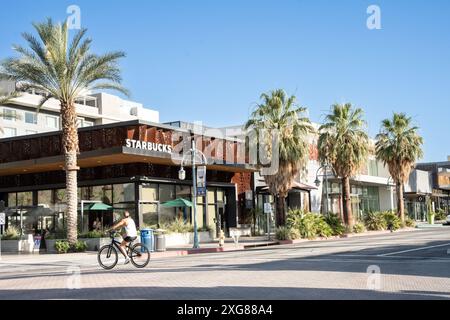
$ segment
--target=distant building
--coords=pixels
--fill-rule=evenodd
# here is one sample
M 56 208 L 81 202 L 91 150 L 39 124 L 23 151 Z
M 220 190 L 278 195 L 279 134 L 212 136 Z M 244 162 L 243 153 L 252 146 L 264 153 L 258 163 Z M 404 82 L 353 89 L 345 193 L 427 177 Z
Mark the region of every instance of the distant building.
M 53 131 L 57 131 L 61 129 L 60 106 L 58 100 L 52 99 L 45 103 L 44 106 L 37 110 L 40 101 L 44 93 L 31 90 L 23 93 L 20 97 L 13 99 L 12 102 L 6 105 L 0 105 L 0 126 L 3 132 L 0 132 L 0 138 L 4 138 L 48 132 Z M 105 93 L 96 93 L 80 97 L 76 102 L 76 107 L 79 127 L 87 127 L 124 121 L 140 120 L 159 123 L 159 112 L 146 108 L 140 103 L 125 100 L 117 96 Z M 0 84 L 0 91 L 5 92 L 10 92 L 15 90 L 15 83 L 10 81 L 2 81 Z
M 435 211 L 440 209 L 445 210 L 450 215 L 450 155 L 447 161 L 438 162 L 422 163 L 417 164 L 416 167 L 417 169 L 429 172 L 430 176 L 431 191 L 430 195 Z

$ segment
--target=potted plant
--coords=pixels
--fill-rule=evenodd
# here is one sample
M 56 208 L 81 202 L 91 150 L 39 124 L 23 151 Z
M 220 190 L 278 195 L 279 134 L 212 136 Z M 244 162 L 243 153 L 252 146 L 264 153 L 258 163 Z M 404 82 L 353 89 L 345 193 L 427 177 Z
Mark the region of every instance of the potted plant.
M 14 226 L 9 226 L 8 228 L 1 238 L 1 251 L 4 252 L 10 252 L 17 253 L 23 250 L 25 240 L 22 240 L 21 237 L 20 232 L 18 228 Z
M 90 251 L 98 251 L 102 246 L 110 243 L 111 241 L 109 237 L 104 237 L 104 232 L 96 230 L 92 231 L 79 235 L 79 239 L 87 244 L 87 250 Z

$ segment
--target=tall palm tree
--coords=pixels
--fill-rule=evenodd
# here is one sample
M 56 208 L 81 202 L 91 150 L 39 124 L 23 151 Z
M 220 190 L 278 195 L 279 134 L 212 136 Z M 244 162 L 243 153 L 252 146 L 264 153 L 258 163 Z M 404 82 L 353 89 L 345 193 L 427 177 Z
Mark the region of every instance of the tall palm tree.
M 6 74 L 8 79 L 17 81 L 24 90 L 32 89 L 47 93 L 40 102 L 39 108 L 52 97 L 60 102 L 62 126 L 62 140 L 65 162 L 67 198 L 67 237 L 70 244 L 76 243 L 77 239 L 77 172 L 79 168 L 77 164 L 77 155 L 79 151 L 77 127 L 77 117 L 75 105 L 76 99 L 92 90 L 105 89 L 113 89 L 128 95 L 128 91 L 120 85 L 121 77 L 118 65 L 118 60 L 126 55 L 122 52 L 113 52 L 102 55 L 93 54 L 90 50 L 91 39 L 85 37 L 87 30 L 82 28 L 70 40 L 67 22 L 54 24 L 50 18 L 45 22 L 33 24 L 39 38 L 25 32 L 22 37 L 27 41 L 28 48 L 16 45 L 14 49 L 20 56 L 7 59 L 2 64 L 2 73 Z
M 352 211 L 350 195 L 350 177 L 355 175 L 362 165 L 366 163 L 369 149 L 369 141 L 368 136 L 365 130 L 365 122 L 363 119 L 363 110 L 359 108 L 354 109 L 350 103 L 343 104 L 333 104 L 330 114 L 326 115 L 325 122 L 319 129 L 320 134 L 318 142 L 319 156 L 320 161 L 330 163 L 336 175 L 342 179 L 343 210 L 344 220 L 350 231 L 352 230 L 354 222 Z
M 398 214 L 402 221 L 405 222 L 404 209 L 403 192 L 404 184 L 408 179 L 412 168 L 417 160 L 423 156 L 423 152 L 421 148 L 424 139 L 416 133 L 419 128 L 411 125 L 411 118 L 402 113 L 394 113 L 392 119 L 387 119 L 383 120 L 380 132 L 376 137 L 376 157 L 386 165 L 387 165 L 391 176 L 396 184 L 397 204 L 397 208 Z
M 278 154 L 278 169 L 276 173 L 273 172 L 269 175 L 263 175 L 270 192 L 276 199 L 276 225 L 280 226 L 285 224 L 285 200 L 291 187 L 296 175 L 303 170 L 307 162 L 309 154 L 309 145 L 307 139 L 308 134 L 313 132 L 314 130 L 309 119 L 305 116 L 306 108 L 297 105 L 295 96 L 288 97 L 284 90 L 279 89 L 268 93 L 263 93 L 261 96 L 262 103 L 258 104 L 256 109 L 252 114 L 245 126 L 246 129 L 251 128 L 256 130 L 259 136 L 260 148 L 265 148 L 271 158 L 273 155 Z M 278 151 L 272 150 L 272 143 L 274 136 L 278 141 Z

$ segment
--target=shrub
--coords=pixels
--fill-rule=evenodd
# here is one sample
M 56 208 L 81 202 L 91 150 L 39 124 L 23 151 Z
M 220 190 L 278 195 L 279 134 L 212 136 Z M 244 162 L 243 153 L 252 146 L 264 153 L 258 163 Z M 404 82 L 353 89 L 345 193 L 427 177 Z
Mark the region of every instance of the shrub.
M 212 228 L 214 227 L 212 227 L 208 225 L 209 226 L 204 226 L 197 229 L 198 232 L 209 232 L 214 229 Z
M 320 214 L 316 214 L 297 209 L 289 210 L 287 217 L 287 227 L 291 229 L 296 230 L 301 238 L 314 239 L 318 236 L 323 237 L 329 237 L 335 234 L 336 232 L 333 227 L 329 225 L 326 218 Z M 343 229 L 342 224 L 335 223 L 336 230 L 338 230 L 340 225 Z
M 85 241 L 81 241 L 79 239 L 75 245 L 74 244 L 73 250 L 76 252 L 84 252 L 86 251 L 88 246 L 86 242 Z
M 18 228 L 14 226 L 9 226 L 8 228 L 3 235 L 1 239 L 4 240 L 19 240 L 20 238 L 20 232 Z
M 406 216 L 405 219 L 405 226 L 407 227 L 414 228 L 416 226 L 416 222 L 408 216 Z
M 79 238 L 89 238 L 87 239 L 96 238 L 101 238 L 105 235 L 100 231 L 93 230 L 95 231 L 90 231 L 86 233 L 82 234 L 79 235 Z
M 360 222 L 357 222 L 353 227 L 353 232 L 359 234 L 357 233 L 362 233 L 366 231 L 366 227 L 365 227 L 364 223 Z
M 325 222 L 331 227 L 332 231 L 332 235 L 337 236 L 338 236 L 342 235 L 345 231 L 345 227 L 341 219 L 338 215 L 330 213 L 326 216 L 325 217 Z
M 63 253 L 67 253 L 69 251 L 70 247 L 70 245 L 68 241 L 63 240 L 61 241 L 56 241 L 55 244 L 55 248 L 57 252 L 58 253 L 62 254 Z
M 381 214 L 386 224 L 386 228 L 393 231 L 400 229 L 401 225 L 401 221 L 397 214 L 391 211 L 386 211 Z
M 384 230 L 387 228 L 386 221 L 383 216 L 382 213 L 378 212 L 370 212 L 365 215 L 364 220 L 365 227 L 369 230 L 373 231 Z
M 310 213 L 307 213 L 302 217 L 298 223 L 298 229 L 302 238 L 313 239 L 317 238 L 317 222 L 318 222 L 317 218 L 314 214 Z
M 286 224 L 287 226 L 292 228 L 299 229 L 301 224 L 301 222 L 305 215 L 309 214 L 303 211 L 304 210 L 297 209 L 293 209 L 288 211 L 286 219 Z
M 333 235 L 333 229 L 327 223 L 324 216 L 320 215 L 316 215 L 316 235 L 318 236 L 327 238 Z
M 279 240 L 295 240 L 300 238 L 300 234 L 298 230 L 285 226 L 281 227 L 278 227 L 276 230 L 276 238 Z
M 194 230 L 192 225 L 187 223 L 181 218 L 177 218 L 177 219 L 168 224 L 165 225 L 161 228 L 164 229 L 169 233 L 186 233 L 193 232 Z
M 447 216 L 446 212 L 442 209 L 439 209 L 439 210 L 435 212 L 435 220 L 438 221 L 445 221 Z

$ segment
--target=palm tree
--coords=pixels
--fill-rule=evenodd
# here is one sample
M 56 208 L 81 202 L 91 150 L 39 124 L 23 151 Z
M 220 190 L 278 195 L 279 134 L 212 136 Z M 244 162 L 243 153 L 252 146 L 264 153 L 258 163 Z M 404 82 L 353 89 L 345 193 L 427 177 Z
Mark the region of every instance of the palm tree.
M 342 179 L 343 209 L 344 221 L 350 230 L 352 230 L 354 222 L 352 211 L 350 195 L 350 177 L 355 175 L 362 165 L 366 163 L 369 149 L 369 141 L 368 136 L 364 128 L 365 122 L 362 118 L 363 114 L 363 110 L 359 108 L 354 109 L 350 103 L 342 105 L 340 104 L 333 104 L 330 114 L 326 115 L 326 123 L 319 128 L 320 135 L 318 140 L 319 158 L 321 162 L 331 164 L 335 175 Z
M 418 127 L 411 126 L 411 118 L 402 113 L 394 113 L 393 118 L 383 120 L 380 132 L 376 137 L 376 157 L 386 165 L 387 165 L 391 176 L 396 184 L 397 204 L 397 208 L 398 214 L 402 221 L 405 222 L 404 209 L 403 192 L 404 184 L 408 179 L 412 168 L 417 160 L 423 156 L 423 152 L 421 148 L 423 142 L 423 138 L 417 134 Z
M 303 170 L 307 162 L 309 154 L 309 145 L 307 139 L 308 134 L 314 131 L 309 119 L 304 115 L 306 108 L 297 105 L 295 96 L 287 97 L 286 92 L 280 89 L 267 93 L 261 95 L 262 103 L 257 105 L 257 107 L 244 127 L 247 128 L 255 129 L 259 136 L 260 148 L 265 148 L 269 157 L 278 154 L 278 169 L 276 173 L 272 172 L 264 176 L 265 181 L 269 189 L 269 192 L 276 198 L 276 225 L 281 226 L 285 224 L 285 200 L 291 187 L 296 175 Z M 279 150 L 272 150 L 272 143 L 274 136 L 278 141 L 278 146 Z
M 77 127 L 77 116 L 75 106 L 76 99 L 92 90 L 105 89 L 113 89 L 128 95 L 127 91 L 120 85 L 121 81 L 120 71 L 117 63 L 119 59 L 126 55 L 122 52 L 114 52 L 101 55 L 97 55 L 90 52 L 91 39 L 85 37 L 87 30 L 82 28 L 70 41 L 67 22 L 63 24 L 54 24 L 50 18 L 45 22 L 33 24 L 39 38 L 27 33 L 22 34 L 29 48 L 14 45 L 14 49 L 20 57 L 9 58 L 2 63 L 3 71 L 7 78 L 20 84 L 24 90 L 33 89 L 46 94 L 40 102 L 39 108 L 52 97 L 60 102 L 62 126 L 62 140 L 65 162 L 67 198 L 67 236 L 69 243 L 73 245 L 77 240 L 77 172 L 79 168 L 77 164 L 77 155 L 79 151 Z

